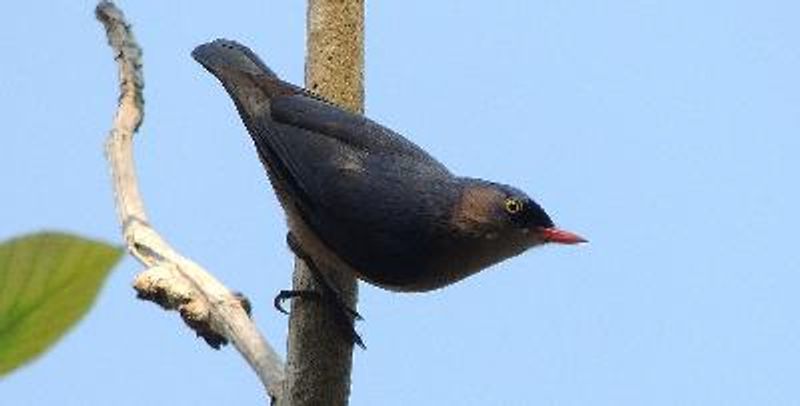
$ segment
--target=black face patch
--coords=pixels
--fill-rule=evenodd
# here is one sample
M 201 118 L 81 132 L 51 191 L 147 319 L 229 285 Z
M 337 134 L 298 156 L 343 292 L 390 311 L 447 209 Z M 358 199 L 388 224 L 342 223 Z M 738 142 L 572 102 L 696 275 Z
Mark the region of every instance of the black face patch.
M 549 216 L 540 205 L 523 192 L 509 186 L 503 185 L 498 185 L 503 189 L 506 194 L 502 209 L 507 217 L 517 226 L 523 228 L 549 228 L 555 225 Z
M 531 228 L 549 228 L 555 225 L 549 216 L 538 203 L 529 198 L 528 197 L 525 201 L 524 207 L 521 213 L 523 226 Z

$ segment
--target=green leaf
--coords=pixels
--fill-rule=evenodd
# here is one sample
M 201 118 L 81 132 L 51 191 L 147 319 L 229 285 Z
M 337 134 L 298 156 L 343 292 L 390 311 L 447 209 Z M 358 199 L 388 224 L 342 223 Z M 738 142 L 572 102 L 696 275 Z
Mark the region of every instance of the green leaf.
M 51 346 L 87 313 L 95 299 L 103 282 L 111 269 L 121 257 L 122 250 L 103 243 L 61 233 L 44 232 L 16 238 L 0 243 L 0 376 L 6 374 L 37 356 Z

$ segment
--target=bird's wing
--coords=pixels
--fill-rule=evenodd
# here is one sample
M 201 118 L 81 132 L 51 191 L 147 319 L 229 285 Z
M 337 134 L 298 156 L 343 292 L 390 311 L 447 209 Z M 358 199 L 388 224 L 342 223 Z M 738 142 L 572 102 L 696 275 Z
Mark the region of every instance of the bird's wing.
M 446 168 L 427 153 L 416 145 L 397 133 L 359 114 L 354 114 L 318 98 L 305 94 L 295 94 L 286 96 L 275 97 L 270 101 L 271 116 L 274 121 L 283 124 L 304 129 L 333 138 L 354 148 L 369 152 L 378 152 L 382 154 L 398 154 L 412 157 L 422 165 L 430 166 L 446 172 Z
M 247 124 L 261 157 L 265 164 L 293 188 L 292 192 L 303 200 L 303 204 L 309 209 L 331 204 L 330 194 L 338 195 L 345 183 L 350 182 L 349 187 L 367 188 L 376 183 L 407 185 L 413 181 L 414 173 L 424 173 L 426 178 L 448 178 L 452 176 L 447 168 L 420 148 L 400 135 L 358 114 L 351 113 L 338 107 L 303 93 L 274 95 L 269 101 L 269 108 L 256 112 L 252 109 L 242 118 L 251 118 Z
M 391 283 L 399 283 L 412 272 L 423 271 L 423 261 L 429 256 L 431 233 L 439 229 L 436 222 L 443 221 L 450 212 L 453 189 L 444 184 L 454 179 L 444 167 L 408 141 L 404 143 L 386 137 L 400 137 L 377 124 L 342 111 L 330 112 L 314 103 L 298 103 L 313 108 L 309 114 L 281 115 L 286 109 L 275 109 L 279 97 L 271 100 L 271 117 L 258 117 L 248 126 L 262 161 L 279 181 L 280 187 L 291 188 L 286 193 L 305 223 L 332 249 L 355 268 L 367 273 L 379 268 L 381 277 L 395 278 Z
M 255 144 L 262 162 L 266 166 L 276 191 L 285 204 L 292 204 L 302 218 L 326 244 L 357 269 L 375 272 L 371 279 L 401 286 L 403 278 L 412 279 L 408 272 L 421 272 L 433 246 L 428 242 L 436 240 L 432 234 L 443 228 L 436 224 L 447 219 L 457 188 L 449 183 L 455 180 L 446 168 L 418 147 L 398 134 L 360 115 L 348 112 L 324 101 L 301 88 L 278 79 L 252 51 L 233 41 L 220 40 L 197 47 L 191 55 L 219 79 L 231 97 Z

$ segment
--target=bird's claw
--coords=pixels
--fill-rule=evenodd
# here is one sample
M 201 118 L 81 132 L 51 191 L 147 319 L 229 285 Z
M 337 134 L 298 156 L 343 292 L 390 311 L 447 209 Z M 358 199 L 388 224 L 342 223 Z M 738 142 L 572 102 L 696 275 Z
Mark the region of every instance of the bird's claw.
M 322 299 L 320 293 L 312 290 L 281 290 L 275 297 L 273 303 L 274 307 L 280 312 L 289 316 L 289 312 L 285 310 L 282 303 L 286 300 L 299 297 L 306 299 L 318 301 Z

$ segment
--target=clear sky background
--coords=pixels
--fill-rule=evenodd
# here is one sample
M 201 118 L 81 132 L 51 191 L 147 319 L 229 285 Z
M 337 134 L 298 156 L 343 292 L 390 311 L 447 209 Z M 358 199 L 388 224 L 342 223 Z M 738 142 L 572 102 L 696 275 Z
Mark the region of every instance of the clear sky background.
M 444 290 L 426 294 L 393 294 L 362 284 L 359 308 L 367 320 L 358 326 L 370 349 L 355 352 L 352 405 L 800 405 L 800 263 L 796 249 L 800 138 L 800 3 L 793 1 L 368 1 L 366 39 L 367 114 L 417 142 L 457 173 L 516 184 L 540 201 L 559 225 L 589 237 L 589 246 L 539 248 Z M 222 36 L 249 44 L 280 76 L 301 84 L 303 78 L 305 1 L 120 2 L 144 50 L 146 114 L 135 148 L 141 185 L 152 222 L 174 245 L 252 299 L 257 323 L 283 354 L 287 318 L 270 308 L 274 293 L 289 286 L 292 257 L 284 245 L 284 220 L 250 141 L 223 87 L 188 56 L 201 43 Z M 72 231 L 113 243 L 120 239 L 102 147 L 117 102 L 116 68 L 90 1 L 7 2 L 0 18 L 0 185 L 0 239 L 45 228 Z M 0 382 L 0 405 L 262 404 L 260 384 L 234 350 L 212 351 L 181 324 L 177 316 L 135 299 L 129 283 L 141 267 L 128 257 L 113 272 L 91 313 L 49 353 Z

